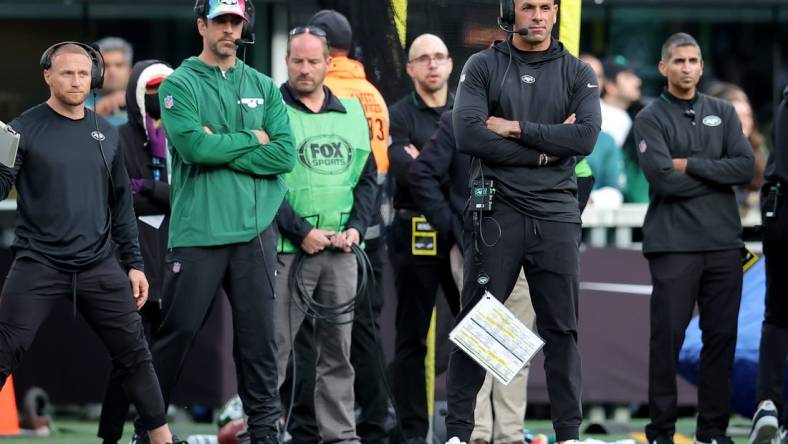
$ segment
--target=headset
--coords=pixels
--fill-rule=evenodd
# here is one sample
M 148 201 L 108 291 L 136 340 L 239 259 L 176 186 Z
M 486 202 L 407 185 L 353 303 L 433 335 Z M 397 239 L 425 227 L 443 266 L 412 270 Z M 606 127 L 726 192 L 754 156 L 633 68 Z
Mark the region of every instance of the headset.
M 499 0 L 500 8 L 499 9 L 498 26 L 504 31 L 510 34 L 519 34 L 523 36 L 527 35 L 527 28 L 514 29 L 515 17 L 515 0 Z M 561 0 L 554 0 L 554 4 L 559 4 Z
M 255 36 L 253 32 L 255 20 L 255 8 L 252 0 L 245 0 L 245 13 L 248 20 L 244 22 L 241 39 L 238 39 L 234 42 L 239 46 L 255 45 Z M 194 7 L 195 17 L 204 19 L 208 14 L 209 0 L 196 0 Z
M 71 44 L 78 46 L 85 50 L 88 54 L 92 61 L 91 76 L 91 83 L 90 88 L 94 90 L 102 88 L 104 79 L 104 61 L 100 51 L 90 45 L 84 43 L 72 41 L 65 41 L 56 43 L 45 50 L 40 59 L 40 65 L 42 69 L 50 69 L 52 65 L 52 56 L 57 49 L 63 46 Z
M 503 26 L 507 25 L 512 26 L 515 21 L 515 0 L 499 0 L 500 7 L 499 14 L 499 25 Z

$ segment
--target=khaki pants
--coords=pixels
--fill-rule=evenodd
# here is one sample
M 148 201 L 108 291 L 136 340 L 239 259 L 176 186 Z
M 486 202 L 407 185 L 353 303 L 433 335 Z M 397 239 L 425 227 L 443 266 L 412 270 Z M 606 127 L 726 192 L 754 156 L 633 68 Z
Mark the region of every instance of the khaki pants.
M 504 386 L 488 373 L 485 377 L 484 382 L 477 395 L 474 414 L 475 420 L 475 426 L 470 440 L 480 440 L 502 444 L 523 441 L 523 425 L 526 407 L 526 394 L 529 369 L 527 365 L 515 377 L 508 386 Z M 529 328 L 534 327 L 535 313 L 531 302 L 528 284 L 522 269 L 511 294 L 504 304 Z M 463 281 L 463 258 L 460 250 L 456 245 L 452 248 L 450 257 L 453 277 L 461 290 Z

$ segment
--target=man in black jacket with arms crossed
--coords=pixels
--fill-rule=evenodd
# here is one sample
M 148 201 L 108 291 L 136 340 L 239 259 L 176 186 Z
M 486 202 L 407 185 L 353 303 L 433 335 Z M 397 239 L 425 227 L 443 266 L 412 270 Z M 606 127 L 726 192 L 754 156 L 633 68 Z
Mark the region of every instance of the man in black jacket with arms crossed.
M 479 301 L 485 289 L 502 301 L 509 296 L 522 266 L 529 282 L 540 335 L 545 339 L 545 365 L 553 424 L 558 442 L 577 439 L 581 420 L 581 369 L 577 341 L 577 331 L 580 222 L 574 156 L 590 154 L 600 129 L 599 86 L 592 69 L 569 54 L 561 43 L 550 36 L 557 18 L 558 4 L 553 0 L 504 0 L 502 21 L 517 30 L 528 29 L 471 57 L 462 72 L 456 98 L 453 118 L 458 150 L 474 157 L 472 177 L 493 180 L 496 189 L 492 211 L 479 218 L 467 209 L 464 216 L 464 243 L 478 247 L 478 254 L 466 252 L 461 318 Z M 455 349 L 451 356 L 448 387 L 447 434 L 467 443 L 474 425 L 473 402 L 484 379 L 484 370 L 465 354 Z M 491 280 L 484 286 L 477 283 L 477 276 L 484 271 Z M 474 215 L 483 222 L 474 222 Z

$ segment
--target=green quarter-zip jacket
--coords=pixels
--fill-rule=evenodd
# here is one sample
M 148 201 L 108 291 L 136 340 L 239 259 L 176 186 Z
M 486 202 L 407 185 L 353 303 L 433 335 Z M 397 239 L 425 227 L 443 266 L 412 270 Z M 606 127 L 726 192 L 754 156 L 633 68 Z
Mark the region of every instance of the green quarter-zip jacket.
M 162 120 L 170 145 L 172 158 L 170 248 L 181 247 L 223 245 L 248 241 L 270 225 L 286 193 L 286 184 L 280 175 L 290 172 L 295 164 L 295 149 L 287 112 L 281 94 L 271 79 L 239 61 L 224 73 L 219 67 L 207 65 L 197 57 L 190 57 L 163 82 L 159 92 Z M 265 130 L 271 141 L 261 146 L 252 130 Z

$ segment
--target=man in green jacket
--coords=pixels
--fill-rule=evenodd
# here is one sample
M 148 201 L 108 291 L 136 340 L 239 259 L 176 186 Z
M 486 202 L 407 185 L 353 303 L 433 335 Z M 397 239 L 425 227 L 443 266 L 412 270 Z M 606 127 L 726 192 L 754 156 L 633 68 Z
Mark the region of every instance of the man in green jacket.
M 371 152 L 367 122 L 359 99 L 338 99 L 323 83 L 331 60 L 324 32 L 321 28 L 297 27 L 290 32 L 287 55 L 288 81 L 281 87 L 297 146 L 298 164 L 287 177 L 288 195 L 277 216 L 277 223 L 284 237 L 280 240 L 277 278 L 276 331 L 280 384 L 283 382 L 293 339 L 307 316 L 314 318 L 314 333 L 316 352 L 314 397 L 316 421 L 321 443 L 360 443 L 355 427 L 354 369 L 350 362 L 350 347 L 358 264 L 350 248 L 359 244 L 377 209 L 377 167 Z M 311 297 L 317 304 L 306 303 Z M 326 311 L 325 306 L 336 307 Z
M 248 419 L 248 430 L 252 443 L 279 443 L 276 422 L 281 414 L 277 386 L 276 345 L 274 338 L 274 282 L 276 233 L 271 223 L 287 190 L 282 175 L 291 171 L 295 163 L 294 142 L 282 97 L 272 80 L 236 58 L 237 42 L 254 9 L 244 1 L 201 0 L 195 5 L 197 28 L 203 40 L 203 49 L 199 56 L 187 59 L 165 80 L 160 89 L 162 122 L 170 144 L 172 159 L 171 201 L 172 207 L 169 238 L 170 253 L 165 264 L 164 320 L 153 340 L 152 351 L 155 365 L 166 403 L 176 382 L 186 355 L 220 288 L 224 288 L 232 307 L 234 334 L 234 353 L 239 391 Z

